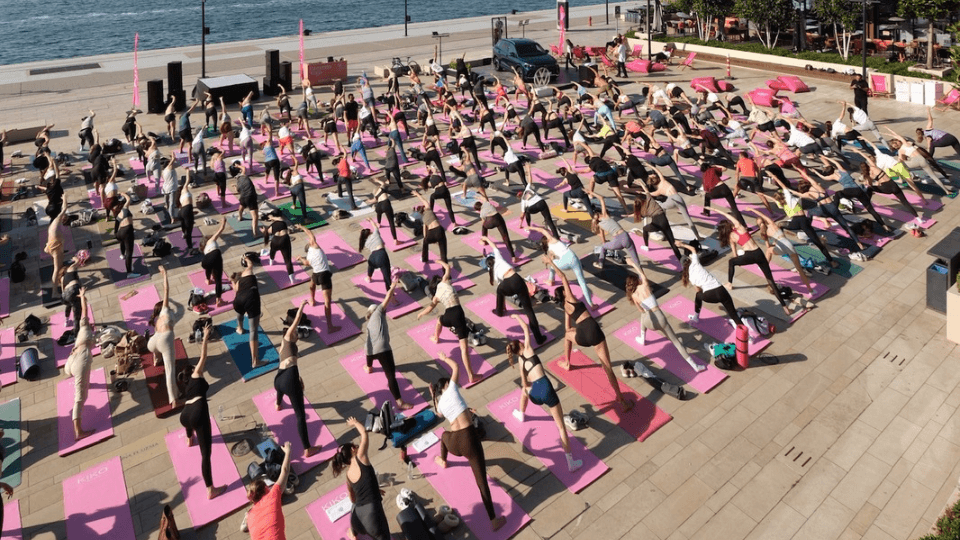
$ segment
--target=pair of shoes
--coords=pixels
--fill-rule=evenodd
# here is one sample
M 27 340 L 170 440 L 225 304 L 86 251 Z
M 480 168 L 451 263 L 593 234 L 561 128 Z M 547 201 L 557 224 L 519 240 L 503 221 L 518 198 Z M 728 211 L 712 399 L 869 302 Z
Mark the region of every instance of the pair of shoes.
M 866 256 L 861 252 L 854 252 L 849 255 L 850 259 L 860 262 L 864 262 L 868 260 Z
M 625 378 L 632 378 L 637 377 L 637 374 L 633 367 L 633 363 L 626 360 L 621 366 L 621 375 Z

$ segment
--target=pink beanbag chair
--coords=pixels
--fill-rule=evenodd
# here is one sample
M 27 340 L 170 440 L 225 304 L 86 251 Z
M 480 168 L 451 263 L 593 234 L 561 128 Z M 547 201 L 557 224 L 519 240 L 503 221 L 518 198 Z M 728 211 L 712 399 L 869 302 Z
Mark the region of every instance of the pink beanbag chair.
M 787 90 L 786 86 L 778 80 L 769 80 L 765 83 L 769 89 L 777 91 L 782 90 Z
M 747 94 L 747 96 L 754 105 L 769 107 L 778 107 L 780 103 L 780 100 L 777 95 L 777 90 L 773 90 L 768 88 L 757 88 Z
M 809 88 L 799 77 L 790 75 L 791 76 L 780 76 L 776 79 L 785 87 L 784 89 L 797 93 L 810 92 Z
M 718 86 L 718 83 L 715 77 L 710 76 L 706 77 L 700 77 L 692 79 L 690 85 L 695 91 L 699 91 L 702 88 L 707 90 L 707 91 L 716 93 L 721 91 Z
M 647 73 L 664 71 L 666 70 L 666 66 L 660 63 L 651 63 L 650 61 L 643 59 L 635 59 L 625 64 L 625 66 L 629 71 L 642 73 L 646 74 Z

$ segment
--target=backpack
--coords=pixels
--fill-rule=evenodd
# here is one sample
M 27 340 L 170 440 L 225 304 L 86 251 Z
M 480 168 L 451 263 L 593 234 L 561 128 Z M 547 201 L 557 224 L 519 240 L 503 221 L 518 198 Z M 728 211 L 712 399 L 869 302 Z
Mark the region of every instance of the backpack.
M 162 258 L 171 254 L 172 250 L 172 245 L 166 240 L 162 238 L 158 238 L 156 242 L 153 247 L 153 256 Z
M 794 292 L 790 286 L 777 284 L 777 294 L 779 298 L 786 302 L 790 302 L 794 296 Z
M 765 338 L 773 335 L 776 331 L 776 327 L 763 317 L 747 309 L 739 308 L 737 312 L 743 322 L 750 330 L 753 335 Z
M 11 266 L 9 272 L 11 283 L 19 283 L 24 281 L 26 277 L 26 269 L 22 261 L 28 258 L 27 252 L 20 252 L 15 257 L 15 259 Z
M 211 207 L 211 200 L 208 194 L 204 193 L 199 193 L 201 194 L 197 195 L 195 204 L 196 208 L 202 210 Z
M 720 369 L 729 370 L 737 368 L 736 355 L 736 348 L 734 344 L 730 343 L 716 343 L 709 347 L 710 353 L 714 360 L 715 365 Z

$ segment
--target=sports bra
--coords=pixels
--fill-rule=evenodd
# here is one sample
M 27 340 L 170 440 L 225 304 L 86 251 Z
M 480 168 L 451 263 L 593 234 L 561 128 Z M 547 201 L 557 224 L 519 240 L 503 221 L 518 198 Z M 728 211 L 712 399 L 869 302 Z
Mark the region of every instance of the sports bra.
M 220 246 L 218 240 L 208 240 L 204 248 L 204 254 L 207 254 L 216 250 L 219 250 Z
M 520 353 L 520 364 L 522 372 L 525 377 L 529 376 L 530 371 L 531 371 L 537 366 L 542 366 L 541 360 L 539 358 L 537 354 L 535 354 L 530 357 L 526 357 Z
M 180 197 L 179 202 L 181 206 L 192 205 L 193 203 L 193 197 L 192 192 L 183 191 Z
M 658 303 L 655 295 L 651 294 L 651 295 L 641 301 L 641 307 L 649 311 L 653 310 L 658 308 Z
M 737 232 L 735 231 L 738 236 L 737 241 L 738 245 L 742 247 L 752 239 L 749 234 L 745 232 L 743 233 Z
M 206 395 L 209 388 L 209 383 L 204 378 L 200 377 L 196 378 L 191 376 L 184 391 L 184 399 L 187 401 L 197 398 L 201 398 L 206 399 Z
M 576 322 L 580 317 L 580 316 L 586 312 L 586 308 L 584 304 L 579 301 L 569 302 L 569 303 L 574 306 L 572 315 L 570 315 L 572 320 Z

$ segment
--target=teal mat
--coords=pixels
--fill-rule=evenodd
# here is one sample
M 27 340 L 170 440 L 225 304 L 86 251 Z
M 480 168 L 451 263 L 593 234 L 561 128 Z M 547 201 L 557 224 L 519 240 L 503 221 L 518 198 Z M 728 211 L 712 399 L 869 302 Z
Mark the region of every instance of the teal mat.
M 278 206 L 278 209 L 282 211 L 286 220 L 292 223 L 302 224 L 309 229 L 313 229 L 325 226 L 329 223 L 324 220 L 320 213 L 312 209 L 307 209 L 305 216 L 302 209 L 294 209 L 292 202 Z
M 261 327 L 258 333 L 258 355 L 260 359 L 260 365 L 255 369 L 251 367 L 251 360 L 249 342 L 249 320 L 247 320 L 246 332 L 242 334 L 236 334 L 237 324 L 236 319 L 216 325 L 218 330 L 235 364 L 245 381 L 258 377 L 278 368 L 279 362 L 279 354 Z
M 832 272 L 848 279 L 851 278 L 861 272 L 864 268 L 852 263 L 847 259 L 839 257 L 833 258 L 838 264 L 837 268 L 832 268 Z M 812 246 L 804 245 L 796 245 L 795 247 L 798 254 L 802 257 L 811 259 L 815 262 L 828 267 L 830 266 L 825 257 L 818 249 Z M 789 256 L 781 255 L 784 260 L 790 261 Z
M 920 191 L 929 195 L 951 198 L 956 198 L 958 194 L 957 192 L 945 195 L 943 190 L 935 183 L 924 183 L 915 178 L 914 181 Z M 898 181 L 898 183 L 904 191 L 912 191 L 912 187 L 904 182 Z M 945 184 L 949 187 L 951 186 L 950 181 Z
M 258 238 L 252 231 L 252 218 L 247 211 L 246 216 L 243 222 L 237 219 L 236 215 L 232 213 L 226 217 L 227 222 L 234 232 L 234 236 L 238 242 L 247 245 L 251 245 L 255 243 L 262 243 L 262 239 Z
M 0 428 L 4 429 L 2 441 L 3 452 L 2 473 L 1 481 L 15 488 L 22 484 L 22 471 L 21 452 L 22 444 L 21 421 L 20 399 L 19 398 L 0 404 Z

